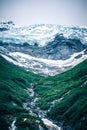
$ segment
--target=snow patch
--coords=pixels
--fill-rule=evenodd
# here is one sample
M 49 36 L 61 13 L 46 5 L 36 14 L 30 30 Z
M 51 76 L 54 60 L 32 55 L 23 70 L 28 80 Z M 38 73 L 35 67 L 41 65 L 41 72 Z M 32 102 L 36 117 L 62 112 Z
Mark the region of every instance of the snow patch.
M 42 119 L 42 120 L 45 125 L 46 125 L 49 130 L 50 127 L 50 130 L 61 130 L 61 127 L 60 127 L 56 125 L 52 122 L 49 120 L 45 118 Z
M 50 76 L 57 74 L 58 74 L 67 70 L 73 67 L 86 59 L 87 59 L 87 55 L 84 55 L 84 53 L 85 49 L 84 51 L 76 53 L 75 53 L 72 55 L 71 56 L 69 59 L 65 60 L 54 60 L 39 58 L 34 57 L 23 53 L 17 52 L 13 52 L 13 53 L 11 52 L 7 55 L 9 56 L 7 56 L 3 54 L 1 54 L 4 58 L 10 62 L 14 63 L 16 65 L 26 68 L 26 70 L 31 70 L 36 73 L 48 75 L 52 75 Z M 81 54 L 82 56 L 80 58 L 76 59 L 75 57 Z

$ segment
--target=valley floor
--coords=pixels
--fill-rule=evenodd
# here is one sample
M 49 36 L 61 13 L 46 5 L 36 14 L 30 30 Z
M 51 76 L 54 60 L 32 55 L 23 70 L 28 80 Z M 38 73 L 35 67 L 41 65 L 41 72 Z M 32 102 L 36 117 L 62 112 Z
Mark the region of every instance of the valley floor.
M 72 69 L 68 71 L 58 75 L 54 76 L 45 77 L 34 74 L 30 72 L 27 72 L 23 69 L 16 66 L 11 63 L 10 63 L 1 57 L 0 58 L 0 91 L 0 123 L 0 129 L 3 130 L 17 130 L 15 129 L 22 130 L 63 130 L 86 130 L 87 128 L 87 75 L 87 60 L 84 61 Z

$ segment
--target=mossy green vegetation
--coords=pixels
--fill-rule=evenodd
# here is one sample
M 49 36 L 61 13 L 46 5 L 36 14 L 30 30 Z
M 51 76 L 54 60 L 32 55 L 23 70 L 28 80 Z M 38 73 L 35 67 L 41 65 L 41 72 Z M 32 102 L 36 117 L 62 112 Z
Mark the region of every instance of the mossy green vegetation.
M 7 62 L 6 60 L 1 57 L 0 58 L 0 129 L 3 130 L 8 130 L 8 128 L 11 123 L 15 117 L 17 118 L 16 125 L 18 129 L 19 130 L 38 130 L 38 127 L 39 123 L 42 123 L 38 117 L 36 118 L 30 115 L 28 111 L 23 108 L 23 104 L 27 99 L 31 101 L 31 97 L 26 93 L 25 89 L 32 86 L 29 84 L 33 83 L 34 84 L 34 88 L 33 88 L 38 98 L 37 103 L 38 106 L 42 109 L 48 111 L 47 113 L 48 117 L 56 121 L 62 125 L 64 129 L 69 130 L 86 130 L 87 128 L 87 60 L 84 61 L 75 67 L 68 71 L 58 75 L 51 77 L 52 76 L 47 77 L 43 77 L 26 71 L 22 68 L 16 66 L 11 63 Z
M 51 77 L 50 77 L 44 79 L 43 84 L 36 86 L 35 88 L 36 94 L 37 92 L 40 98 L 40 101 L 37 102 L 42 109 L 49 109 L 48 116 L 52 119 L 56 121 L 61 122 L 61 125 L 66 129 L 84 130 L 86 130 L 87 128 L 87 60 L 84 61 L 72 69 L 68 71 L 58 75 Z M 52 102 L 54 101 L 56 100 L 55 104 L 52 107 Z M 44 104 L 41 106 L 42 102 Z M 57 99 L 61 99 L 60 101 Z
M 3 130 L 8 130 L 9 126 L 16 116 L 18 121 L 19 119 L 19 124 L 18 122 L 16 123 L 18 130 L 26 130 L 28 126 L 28 130 L 37 130 L 38 128 L 38 123 L 37 125 L 35 117 L 29 115 L 29 112 L 23 108 L 23 103 L 28 99 L 29 101 L 29 94 L 28 96 L 25 90 L 28 87 L 30 87 L 30 83 L 35 82 L 37 82 L 41 77 L 29 72 L 26 72 L 25 70 L 18 67 L 10 63 L 1 57 L 0 58 L 0 129 Z M 25 116 L 26 120 L 27 121 L 22 122 Z M 21 116 L 21 121 L 20 119 Z M 27 122 L 29 123 L 26 123 Z

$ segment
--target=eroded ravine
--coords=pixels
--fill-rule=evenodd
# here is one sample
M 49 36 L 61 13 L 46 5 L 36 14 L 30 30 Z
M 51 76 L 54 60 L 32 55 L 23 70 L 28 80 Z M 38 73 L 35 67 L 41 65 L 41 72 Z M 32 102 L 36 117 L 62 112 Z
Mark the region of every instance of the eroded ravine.
M 44 124 L 48 129 L 49 130 L 61 130 L 61 127 L 60 127 L 53 122 L 53 121 L 48 119 L 47 115 L 47 111 L 42 110 L 37 106 L 36 101 L 38 100 L 38 96 L 37 98 L 35 91 L 34 93 L 33 85 L 31 83 L 31 88 L 28 88 L 26 91 L 31 98 L 31 102 L 30 100 L 24 103 L 23 106 L 26 110 L 30 110 L 29 111 L 32 116 L 38 117 L 42 120 Z M 41 126 L 39 126 L 39 130 L 43 130 L 45 129 Z
M 51 108 L 56 104 L 54 103 L 59 102 L 64 99 L 64 97 L 70 93 L 70 91 L 68 91 L 64 94 L 58 99 L 54 100 L 51 102 L 50 101 L 51 105 L 50 108 L 47 110 L 41 110 L 40 107 L 38 107 L 36 103 L 38 99 L 37 95 L 34 91 L 34 84 L 31 84 L 29 89 L 28 87 L 26 90 L 25 90 L 29 96 L 30 98 L 31 96 L 31 101 L 30 99 L 28 100 L 24 103 L 23 102 L 23 107 L 27 110 L 29 110 L 29 114 L 35 117 L 39 117 L 43 122 L 44 124 L 48 129 L 49 130 L 62 130 L 64 129 L 59 126 L 55 124 L 57 123 L 53 123 L 55 122 L 51 120 L 47 117 L 47 112 L 51 110 Z M 16 124 L 16 119 L 15 117 L 9 128 L 9 130 L 16 130 L 17 128 L 15 124 Z M 44 130 L 44 129 L 40 124 L 39 126 L 39 130 Z

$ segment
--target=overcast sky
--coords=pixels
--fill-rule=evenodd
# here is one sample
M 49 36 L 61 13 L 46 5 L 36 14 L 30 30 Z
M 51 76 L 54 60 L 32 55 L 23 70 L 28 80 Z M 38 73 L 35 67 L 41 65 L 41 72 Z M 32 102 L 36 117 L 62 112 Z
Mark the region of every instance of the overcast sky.
M 87 0 L 0 0 L 0 21 L 6 21 L 10 20 L 14 21 L 14 23 L 20 26 L 28 25 L 33 24 L 39 24 L 43 23 L 48 24 L 53 24 L 70 25 L 87 26 Z

